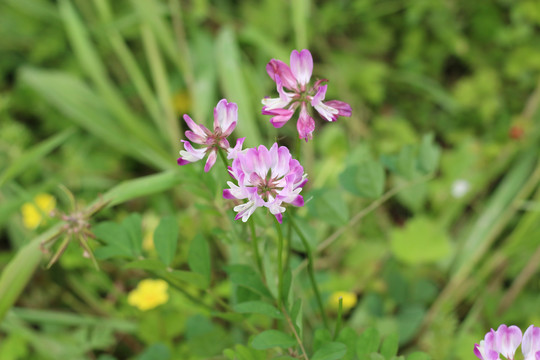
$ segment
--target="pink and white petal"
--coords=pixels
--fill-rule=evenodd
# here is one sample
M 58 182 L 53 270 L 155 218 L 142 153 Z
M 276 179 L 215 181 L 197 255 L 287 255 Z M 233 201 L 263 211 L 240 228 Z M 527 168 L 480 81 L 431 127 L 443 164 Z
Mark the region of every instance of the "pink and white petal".
M 509 327 L 503 324 L 499 326 L 499 327 L 495 333 L 495 350 L 499 352 L 502 355 L 509 359 L 513 359 L 515 352 L 517 348 L 520 344 L 522 339 L 522 333 L 519 327 L 513 325 Z
M 314 107 L 321 116 L 323 118 L 328 121 L 333 122 L 337 120 L 338 116 L 338 110 L 328 106 L 323 103 L 320 104 Z
M 302 103 L 300 114 L 297 124 L 297 129 L 299 133 L 299 138 L 303 139 L 307 142 L 310 139 L 312 139 L 312 133 L 315 128 L 315 122 L 308 112 L 305 103 Z
M 533 326 L 535 325 L 530 325 L 525 332 L 523 336 L 521 347 L 522 347 L 522 352 L 526 360 L 535 360 L 536 353 L 540 352 L 540 328 Z
M 205 128 L 207 130 L 205 127 L 197 124 L 186 114 L 183 117 L 183 118 L 188 126 L 193 132 L 201 137 L 206 139 L 207 135 L 205 132 Z
M 289 161 L 291 158 L 290 152 L 288 148 L 284 146 L 280 146 L 277 152 L 277 161 L 275 165 L 272 169 L 271 174 L 272 178 L 280 178 L 287 174 L 289 170 Z
M 207 137 L 206 136 L 202 136 L 193 132 L 189 130 L 188 130 L 186 131 L 185 132 L 185 136 L 191 141 L 198 144 L 206 144 Z
M 332 100 L 325 102 L 325 106 L 326 105 L 333 108 L 338 110 L 338 116 L 350 117 L 352 113 L 352 109 L 350 105 L 348 103 L 336 100 Z
M 321 104 L 325 97 L 327 89 L 327 85 L 322 86 L 318 87 L 317 92 L 313 97 L 311 101 L 311 105 L 314 106 Z
M 500 360 L 498 352 L 494 350 L 487 344 L 485 340 L 481 340 L 479 344 L 475 344 L 474 353 L 480 360 Z
M 238 109 L 237 105 L 234 103 L 228 103 L 226 99 L 221 99 L 218 103 L 214 110 L 214 130 L 221 129 L 222 132 L 227 131 L 231 133 L 236 125 L 238 117 L 237 113 Z
M 301 86 L 301 90 L 305 90 L 305 85 L 309 83 L 312 74 L 313 68 L 313 60 L 311 54 L 308 49 L 303 49 L 300 53 L 296 50 L 292 50 L 290 57 L 290 65 L 291 71 L 294 76 L 298 82 Z
M 264 145 L 260 145 L 257 149 L 257 158 L 254 162 L 255 166 L 255 171 L 261 178 L 265 178 L 269 169 L 271 159 L 269 151 Z
M 293 94 L 290 94 L 284 91 L 280 77 L 276 75 L 276 80 L 278 95 L 279 93 L 279 98 L 271 98 L 267 97 L 261 100 L 261 103 L 264 105 L 263 110 L 263 115 L 265 110 L 271 110 L 276 109 L 283 108 L 287 107 L 293 98 Z
M 282 213 L 278 213 L 274 214 L 274 215 L 277 221 L 281 224 L 282 224 L 282 217 L 283 217 Z
M 178 163 L 187 161 L 188 162 L 192 163 L 200 160 L 205 156 L 207 148 L 195 149 L 193 148 L 190 142 L 183 140 L 182 140 L 185 150 L 180 150 L 180 154 L 182 161 L 178 160 Z
M 209 154 L 209 155 L 204 168 L 204 171 L 207 172 L 213 167 L 216 161 L 217 157 L 217 152 L 214 148 Z
M 223 138 L 219 140 L 218 145 L 220 148 L 225 150 L 226 152 L 230 147 L 230 145 L 227 139 Z
M 281 128 L 284 124 L 288 122 L 292 116 L 294 114 L 295 110 L 282 109 L 275 109 L 271 111 L 266 111 L 263 107 L 263 114 L 266 115 L 276 115 L 270 119 L 271 124 L 276 128 Z
M 236 185 L 230 181 L 227 182 L 228 186 L 229 184 L 230 189 L 227 189 L 223 190 L 223 197 L 227 199 L 246 199 L 250 195 L 248 191 L 246 191 L 246 188 L 243 188 Z
M 246 203 L 236 206 L 232 209 L 237 212 L 239 213 L 235 216 L 235 220 L 237 220 L 241 218 L 243 222 L 246 222 L 253 213 L 257 207 L 254 201 L 251 200 Z
M 312 99 L 311 104 L 319 113 L 322 117 L 328 121 L 336 121 L 339 112 L 338 110 L 328 106 L 321 101 L 324 100 L 327 88 L 327 84 L 319 87 L 317 93 Z
M 230 124 L 228 128 L 223 131 L 222 132 L 222 136 L 227 137 L 233 132 L 236 127 L 237 123 L 236 121 L 231 124 Z
M 181 166 L 186 165 L 192 163 L 186 160 L 181 157 L 180 157 L 178 158 L 177 159 L 177 164 Z
M 236 159 L 239 153 L 242 152 L 242 147 L 244 142 L 246 138 L 244 137 L 237 139 L 237 140 L 234 148 L 228 148 L 227 151 L 227 159 L 233 160 Z
M 297 84 L 296 79 L 292 73 L 288 65 L 279 60 L 273 59 L 267 64 L 266 69 L 268 74 L 272 80 L 276 81 L 276 74 L 282 80 L 283 84 L 287 89 L 295 91 L 297 90 Z

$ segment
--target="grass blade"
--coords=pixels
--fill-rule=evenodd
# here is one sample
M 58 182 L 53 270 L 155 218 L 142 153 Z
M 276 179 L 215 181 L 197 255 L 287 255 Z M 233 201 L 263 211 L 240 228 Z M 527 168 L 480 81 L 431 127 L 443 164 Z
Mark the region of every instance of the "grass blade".
M 74 129 L 70 128 L 52 137 L 29 149 L 10 166 L 6 168 L 0 176 L 0 187 L 2 187 L 5 183 L 14 178 L 33 164 L 40 160 L 69 138 L 75 131 Z

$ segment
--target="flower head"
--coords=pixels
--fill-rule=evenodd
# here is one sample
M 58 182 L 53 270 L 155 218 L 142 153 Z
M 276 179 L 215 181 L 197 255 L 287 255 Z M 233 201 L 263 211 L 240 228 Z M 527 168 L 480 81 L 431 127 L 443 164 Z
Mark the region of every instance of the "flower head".
M 214 110 L 214 118 L 213 131 L 211 131 L 204 126 L 196 124 L 187 114 L 183 117 L 188 126 L 191 130 L 186 131 L 185 134 L 189 141 L 182 140 L 185 150 L 180 151 L 180 157 L 177 161 L 178 165 L 184 165 L 201 160 L 208 154 L 208 157 L 204 168 L 205 172 L 209 171 L 215 163 L 217 156 L 217 150 L 222 149 L 228 152 L 230 151 L 229 143 L 226 138 L 230 135 L 235 128 L 237 123 L 237 105 L 234 103 L 228 103 L 226 99 L 221 99 Z M 204 146 L 199 149 L 194 149 L 190 141 L 197 144 Z
M 266 70 L 271 79 L 275 81 L 279 97 L 262 99 L 262 115 L 273 115 L 270 121 L 274 127 L 278 128 L 283 126 L 293 115 L 298 107 L 301 107 L 300 114 L 297 124 L 300 139 L 310 140 L 316 124 L 308 111 L 308 104 L 318 112 L 323 119 L 333 122 L 337 120 L 339 116 L 351 117 L 351 106 L 345 102 L 334 100 L 324 102 L 328 85 L 322 85 L 327 79 L 317 80 L 311 88 L 309 85 L 313 69 L 313 61 L 311 53 L 306 49 L 299 51 L 293 50 L 290 56 L 290 67 L 280 60 L 272 59 L 267 65 Z M 284 88 L 290 91 L 286 92 Z
M 131 291 L 128 296 L 128 302 L 129 304 L 138 308 L 143 311 L 152 309 L 168 301 L 169 297 L 167 292 L 168 284 L 163 280 L 157 280 L 148 279 L 140 281 L 137 288 Z
M 297 160 L 293 159 L 287 147 L 283 146 L 278 147 L 277 142 L 269 149 L 262 145 L 257 148 L 249 148 L 238 153 L 229 170 L 230 175 L 237 181 L 238 186 L 229 180 L 228 184 L 230 188 L 223 191 L 223 197 L 229 199 L 247 199 L 246 203 L 233 207 L 237 214 L 235 218 L 246 222 L 257 207 L 267 207 L 280 223 L 282 219 L 282 214 L 285 210 L 284 203 L 300 206 L 304 204 L 303 197 L 299 194 L 307 181 L 307 176 L 304 172 L 303 168 Z
M 45 193 L 41 193 L 36 196 L 32 202 L 28 202 L 23 204 L 21 208 L 22 218 L 24 226 L 29 229 L 34 229 L 38 227 L 45 220 L 43 215 L 49 215 L 54 209 L 56 205 L 56 201 L 53 196 Z

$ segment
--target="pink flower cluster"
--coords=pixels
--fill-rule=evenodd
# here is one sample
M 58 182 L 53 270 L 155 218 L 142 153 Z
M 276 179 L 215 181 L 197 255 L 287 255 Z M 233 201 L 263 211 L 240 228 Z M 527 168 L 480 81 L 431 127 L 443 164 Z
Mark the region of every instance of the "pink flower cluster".
M 303 206 L 304 202 L 300 193 L 307 180 L 307 176 L 299 162 L 292 158 L 289 149 L 276 143 L 269 149 L 262 145 L 256 148 L 242 149 L 245 138 L 238 139 L 234 148 L 230 147 L 227 137 L 233 133 L 238 121 L 238 109 L 236 103 L 230 103 L 225 99 L 221 99 L 214 110 L 213 132 L 203 125 L 197 124 L 187 115 L 183 117 L 189 128 L 185 135 L 189 141 L 182 140 L 185 149 L 180 151 L 180 156 L 177 160 L 178 165 L 185 165 L 207 158 L 204 169 L 207 173 L 215 164 L 219 151 L 225 151 L 229 160 L 233 159 L 232 166 L 228 166 L 229 173 L 237 183 L 228 182 L 229 189 L 223 190 L 223 196 L 228 199 L 247 200 L 233 209 L 238 213 L 235 218 L 246 222 L 257 207 L 266 207 L 276 218 L 281 223 L 285 205 Z M 346 103 L 335 100 L 324 102 L 327 88 L 326 79 L 316 81 L 314 85 L 309 87 L 313 66 L 313 60 L 310 52 L 306 49 L 299 52 L 295 50 L 290 55 L 290 67 L 281 61 L 273 59 L 268 63 L 266 69 L 270 77 L 276 82 L 279 98 L 272 99 L 268 98 L 262 100 L 263 106 L 262 114 L 273 115 L 270 121 L 277 128 L 283 126 L 300 106 L 300 114 L 297 126 L 299 137 L 306 140 L 311 139 L 316 124 L 308 111 L 308 103 L 327 121 L 336 121 L 339 116 L 351 116 L 351 107 Z M 192 143 L 198 144 L 200 148 L 194 148 Z M 292 92 L 285 92 L 284 88 Z
M 293 159 L 287 147 L 283 146 L 278 147 L 277 142 L 269 149 L 262 145 L 257 148 L 251 148 L 239 153 L 229 168 L 230 175 L 237 181 L 238 186 L 229 180 L 228 184 L 230 188 L 223 191 L 223 197 L 227 199 L 247 199 L 246 203 L 239 205 L 234 208 L 237 213 L 235 220 L 241 219 L 245 223 L 257 207 L 267 207 L 280 223 L 282 222 L 282 213 L 286 210 L 282 203 L 286 203 L 296 206 L 304 206 L 303 197 L 299 194 L 307 181 L 307 176 L 304 172 L 303 168 L 297 160 Z
M 299 137 L 307 141 L 312 138 L 312 133 L 315 128 L 315 122 L 308 110 L 308 104 L 316 110 L 323 119 L 332 122 L 337 120 L 339 116 L 351 117 L 351 106 L 343 101 L 333 100 L 324 102 L 328 85 L 321 85 L 328 80 L 324 79 L 316 81 L 312 87 L 308 87 L 313 69 L 313 61 L 311 53 L 306 48 L 301 51 L 293 50 L 290 56 L 290 67 L 280 60 L 272 59 L 267 65 L 266 69 L 268 74 L 276 83 L 279 98 L 266 98 L 262 100 L 262 115 L 273 115 L 270 121 L 274 127 L 280 128 L 292 117 L 298 107 L 300 107 L 300 113 L 297 125 Z M 292 92 L 286 92 L 283 88 L 287 89 Z
M 480 341 L 480 344 L 475 344 L 474 353 L 480 360 L 500 360 L 500 354 L 509 360 L 514 360 L 514 356 L 517 349 L 520 344 L 525 360 L 540 360 L 540 328 L 530 325 L 522 337 L 522 332 L 519 327 L 513 325 L 509 327 L 503 324 L 495 331 L 492 329 L 485 335 L 484 340 Z
M 195 149 L 189 141 L 182 140 L 185 150 L 180 151 L 180 156 L 177 160 L 178 165 L 184 165 L 201 160 L 208 154 L 208 157 L 204 169 L 206 173 L 212 168 L 215 163 L 219 149 L 225 150 L 228 154 L 238 152 L 241 148 L 245 138 L 238 139 L 235 148 L 230 148 L 229 143 L 226 138 L 230 135 L 235 128 L 237 123 L 237 105 L 234 103 L 228 103 L 226 99 L 221 99 L 214 110 L 214 123 L 213 125 L 214 131 L 211 131 L 203 125 L 196 124 L 187 114 L 183 117 L 188 126 L 191 130 L 185 131 L 185 135 L 191 142 L 204 146 L 199 149 Z

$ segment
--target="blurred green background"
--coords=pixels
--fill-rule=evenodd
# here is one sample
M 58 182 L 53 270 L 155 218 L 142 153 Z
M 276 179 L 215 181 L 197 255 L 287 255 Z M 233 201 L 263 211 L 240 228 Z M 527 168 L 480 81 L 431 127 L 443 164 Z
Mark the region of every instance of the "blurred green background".
M 293 120 L 278 132 L 260 112 L 260 98 L 277 93 L 264 68 L 272 57 L 288 62 L 290 50 L 308 48 L 314 56 L 314 77 L 330 79 L 327 98 L 350 102 L 354 114 L 329 125 L 318 119 L 314 139 L 305 146 L 304 166 L 310 177 L 309 190 L 315 199 L 300 216 L 311 228 L 310 239 L 320 247 L 336 229 L 345 228 L 342 237 L 320 251 L 316 265 L 324 299 L 339 290 L 353 291 L 359 302 L 347 316 L 347 324 L 358 331 L 374 324 L 383 335 L 398 330 L 403 352 L 421 348 L 435 359 L 472 359 L 472 349 L 490 327 L 506 322 L 522 326 L 540 325 L 539 269 L 540 257 L 539 123 L 540 83 L 540 2 L 536 0 L 332 0 L 188 1 L 104 0 L 0 0 L 0 266 L 4 266 L 22 246 L 49 225 L 29 230 L 22 222 L 20 207 L 40 193 L 54 194 L 62 211 L 69 212 L 68 200 L 58 185 L 67 187 L 81 204 L 88 204 L 119 183 L 162 172 L 175 178 L 149 196 L 140 197 L 101 212 L 97 219 L 121 220 L 130 212 L 143 213 L 143 229 L 157 217 L 175 213 L 180 224 L 181 240 L 175 262 L 179 269 L 185 267 L 189 242 L 201 229 L 213 242 L 215 292 L 226 299 L 228 283 L 220 266 L 228 262 L 217 243 L 227 237 L 220 228 L 222 214 L 214 206 L 223 178 L 217 174 L 204 181 L 208 191 L 199 190 L 200 164 L 178 168 L 175 162 L 186 125 L 180 117 L 187 112 L 197 123 L 211 124 L 213 107 L 221 97 L 239 105 L 239 123 L 234 137 L 247 136 L 246 145 L 294 144 L 297 135 Z M 241 329 L 202 311 L 178 292 L 162 308 L 142 313 L 127 305 L 125 295 L 145 273 L 123 269 L 118 263 L 104 261 L 98 273 L 74 244 L 51 270 L 39 269 L 13 310 L 0 325 L 0 359 L 90 359 L 133 358 L 154 344 L 153 353 L 167 352 L 172 359 L 222 358 L 223 350 L 248 341 Z M 347 225 L 350 218 L 372 202 L 347 182 L 348 168 L 368 158 L 379 159 L 388 168 L 387 190 L 414 183 L 356 224 Z M 424 146 L 431 146 L 430 138 L 441 151 L 439 169 L 427 181 L 407 165 Z M 305 307 L 308 329 L 319 325 L 313 301 Z M 207 296 L 196 289 L 186 289 L 193 296 Z

